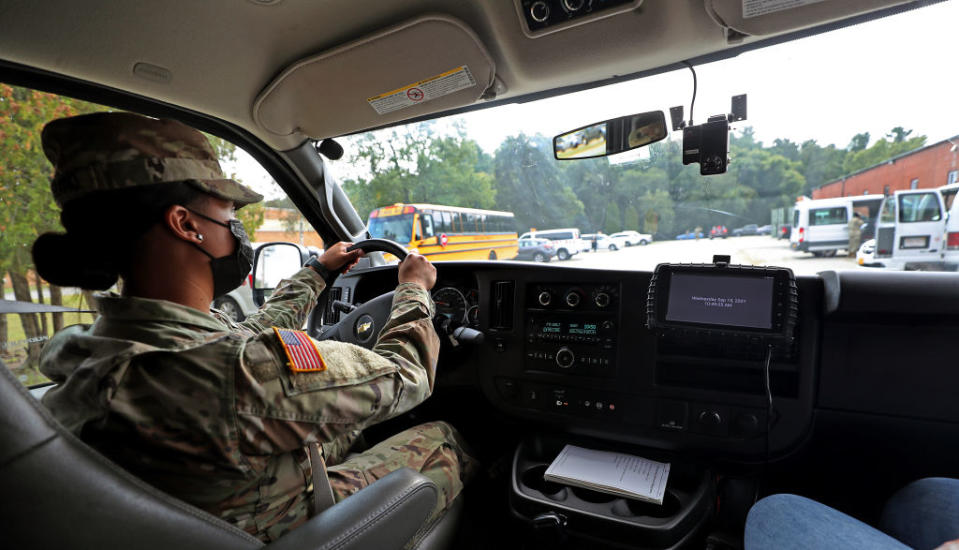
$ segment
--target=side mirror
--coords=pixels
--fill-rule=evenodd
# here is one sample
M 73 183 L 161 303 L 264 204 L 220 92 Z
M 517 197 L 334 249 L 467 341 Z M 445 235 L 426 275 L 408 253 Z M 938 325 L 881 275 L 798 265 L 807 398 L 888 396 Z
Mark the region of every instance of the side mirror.
M 569 160 L 600 157 L 616 154 L 651 144 L 662 140 L 668 137 L 665 116 L 662 111 L 651 111 L 649 112 L 621 117 L 593 124 L 556 136 L 553 141 L 555 158 L 559 160 Z
M 254 261 L 252 291 L 254 303 L 261 307 L 280 281 L 296 273 L 310 257 L 309 251 L 304 247 L 293 243 L 283 242 L 274 242 L 261 245 L 256 251 Z

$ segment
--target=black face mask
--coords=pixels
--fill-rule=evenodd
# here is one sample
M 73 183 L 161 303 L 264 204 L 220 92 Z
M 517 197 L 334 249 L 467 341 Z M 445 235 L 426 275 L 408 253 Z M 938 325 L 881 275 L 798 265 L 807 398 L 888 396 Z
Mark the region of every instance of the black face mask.
M 210 263 L 212 272 L 214 287 L 214 299 L 222 296 L 241 285 L 244 279 L 251 271 L 253 264 L 253 250 L 247 234 L 241 221 L 232 218 L 226 223 L 216 220 L 194 210 L 186 208 L 191 212 L 214 223 L 228 228 L 238 243 L 233 254 L 219 258 L 215 258 L 208 252 L 195 243 L 191 243 L 211 259 Z

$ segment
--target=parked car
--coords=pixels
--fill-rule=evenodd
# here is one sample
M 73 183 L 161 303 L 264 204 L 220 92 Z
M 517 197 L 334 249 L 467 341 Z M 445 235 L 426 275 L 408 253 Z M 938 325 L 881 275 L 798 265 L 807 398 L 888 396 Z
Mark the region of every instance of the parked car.
M 692 231 L 687 231 L 686 233 L 680 234 L 675 237 L 678 240 L 686 240 L 699 239 L 704 237 L 704 234 L 701 232 L 695 233 Z
M 237 322 L 241 322 L 258 309 L 253 300 L 252 291 L 252 273 L 245 278 L 241 286 L 214 300 L 212 307 L 222 312 Z
M 734 236 L 742 236 L 757 235 L 759 230 L 758 224 L 748 224 L 742 227 L 733 229 L 732 234 Z
M 723 225 L 716 225 L 711 228 L 709 236 L 710 239 L 719 238 L 728 238 L 728 228 Z
M 638 245 L 643 246 L 653 242 L 653 236 L 650 234 L 645 234 L 634 231 L 620 231 L 609 236 L 615 239 L 620 238 L 625 239 L 625 246 L 628 247 Z
M 597 241 L 597 249 L 615 251 L 625 247 L 625 237 L 614 238 L 610 235 L 600 234 L 584 234 L 580 237 L 587 243 L 589 249 L 592 249 L 592 241 Z
M 588 247 L 580 237 L 580 233 L 578 228 L 561 228 L 563 229 L 539 230 L 534 230 L 521 234 L 519 239 L 534 238 L 544 238 L 552 241 L 557 250 L 556 254 L 559 260 L 567 260 L 572 256 L 580 252 L 588 249 Z
M 885 267 L 884 263 L 875 260 L 876 240 L 874 239 L 870 239 L 863 242 L 856 254 L 856 260 L 858 265 L 866 267 Z
M 757 229 L 757 235 L 770 235 L 772 232 L 772 225 L 762 225 L 764 226 L 759 226 Z
M 537 262 L 548 262 L 557 254 L 557 250 L 553 243 L 549 239 L 532 238 L 518 239 L 518 253 L 514 259 L 519 260 L 531 260 Z

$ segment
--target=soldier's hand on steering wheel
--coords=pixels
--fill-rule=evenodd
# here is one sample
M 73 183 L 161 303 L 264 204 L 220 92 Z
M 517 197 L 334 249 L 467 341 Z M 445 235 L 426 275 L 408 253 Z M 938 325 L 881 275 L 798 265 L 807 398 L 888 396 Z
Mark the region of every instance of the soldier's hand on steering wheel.
M 364 251 L 359 249 L 347 252 L 347 247 L 351 246 L 353 243 L 341 241 L 327 248 L 318 260 L 326 269 L 332 273 L 346 273 L 358 262 L 359 258 L 365 255 Z
M 411 253 L 399 264 L 398 277 L 399 283 L 412 282 L 418 284 L 428 290 L 433 287 L 436 281 L 436 270 L 432 263 L 423 256 L 415 253 Z

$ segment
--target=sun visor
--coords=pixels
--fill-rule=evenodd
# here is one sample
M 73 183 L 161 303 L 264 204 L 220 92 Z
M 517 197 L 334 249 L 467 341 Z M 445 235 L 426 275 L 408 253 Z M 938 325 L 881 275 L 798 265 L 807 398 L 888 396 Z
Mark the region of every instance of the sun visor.
M 911 0 L 705 0 L 706 10 L 716 23 L 733 33 L 726 32 L 728 37 L 737 34 L 753 36 L 768 36 L 801 29 L 901 4 L 907 4 Z
M 494 84 L 495 68 L 493 60 L 474 32 L 458 20 L 443 16 L 424 16 L 339 47 L 300 60 L 282 72 L 258 97 L 253 108 L 254 120 L 264 129 L 279 136 L 300 134 L 319 139 L 473 104 Z

